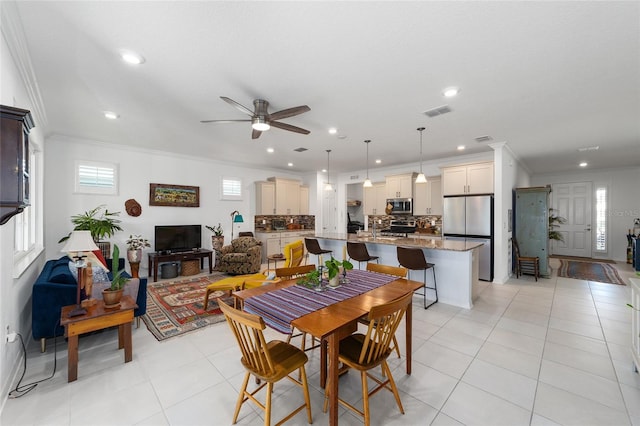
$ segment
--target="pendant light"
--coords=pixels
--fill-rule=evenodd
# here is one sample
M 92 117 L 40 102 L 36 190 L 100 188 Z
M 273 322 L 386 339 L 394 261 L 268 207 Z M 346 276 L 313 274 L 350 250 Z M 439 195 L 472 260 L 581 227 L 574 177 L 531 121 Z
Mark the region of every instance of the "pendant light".
M 330 176 L 329 159 L 329 155 L 331 151 L 329 148 L 327 151 L 326 149 L 327 155 L 327 182 L 324 189 L 326 190 L 324 191 L 331 191 L 334 189 L 333 188 L 330 182 Z
M 366 178 L 363 184 L 363 187 L 367 188 L 372 187 L 372 183 L 368 175 L 368 158 L 369 144 L 372 140 L 365 140 L 366 148 Z
M 420 127 L 416 129 L 420 132 L 420 172 L 417 177 L 415 182 L 418 183 L 426 183 L 427 181 L 422 169 L 422 163 L 423 159 L 422 150 L 422 138 L 423 132 L 425 129 L 424 127 Z

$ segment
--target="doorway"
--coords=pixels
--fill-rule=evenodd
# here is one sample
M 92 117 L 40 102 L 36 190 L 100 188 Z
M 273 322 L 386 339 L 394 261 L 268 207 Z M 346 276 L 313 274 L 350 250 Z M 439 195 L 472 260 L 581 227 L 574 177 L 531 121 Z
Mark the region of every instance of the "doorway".
M 322 233 L 333 233 L 337 232 L 337 220 L 336 197 L 336 192 L 335 188 L 331 190 L 323 190 L 323 200 Z
M 559 225 L 556 229 L 562 236 L 564 241 L 551 240 L 551 253 L 558 255 L 584 257 L 592 258 L 592 236 L 591 232 L 592 216 L 592 182 L 576 182 L 572 183 L 552 184 L 552 214 L 566 219 L 565 223 Z

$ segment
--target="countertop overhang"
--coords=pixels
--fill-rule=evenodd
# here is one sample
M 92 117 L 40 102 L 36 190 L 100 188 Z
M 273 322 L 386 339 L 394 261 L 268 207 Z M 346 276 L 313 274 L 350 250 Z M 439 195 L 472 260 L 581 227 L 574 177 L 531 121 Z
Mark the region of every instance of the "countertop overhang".
M 391 245 L 395 246 L 412 247 L 427 249 L 457 251 L 469 251 L 474 249 L 483 245 L 483 243 L 475 241 L 470 242 L 446 240 L 447 239 L 412 238 L 379 236 L 375 237 L 367 236 L 358 236 L 354 234 L 338 233 L 322 233 L 320 234 L 315 234 L 315 238 L 324 239 L 366 243 Z

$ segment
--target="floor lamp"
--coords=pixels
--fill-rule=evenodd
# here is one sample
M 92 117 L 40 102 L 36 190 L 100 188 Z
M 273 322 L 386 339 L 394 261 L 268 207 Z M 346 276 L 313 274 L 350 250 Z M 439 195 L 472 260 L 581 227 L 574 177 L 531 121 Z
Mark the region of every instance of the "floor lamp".
M 234 223 L 244 223 L 242 215 L 236 210 L 231 213 L 232 225 L 232 236 L 231 240 L 233 240 L 233 229 Z
M 75 253 L 72 257 L 76 260 L 77 274 L 77 279 L 78 283 L 77 288 L 77 306 L 69 313 L 69 317 L 83 315 L 87 313 L 86 309 L 82 308 L 80 299 L 81 295 L 81 289 L 84 285 L 84 270 L 86 265 L 84 252 L 91 252 L 99 249 L 93 240 L 90 231 L 73 231 L 62 251 L 69 253 Z

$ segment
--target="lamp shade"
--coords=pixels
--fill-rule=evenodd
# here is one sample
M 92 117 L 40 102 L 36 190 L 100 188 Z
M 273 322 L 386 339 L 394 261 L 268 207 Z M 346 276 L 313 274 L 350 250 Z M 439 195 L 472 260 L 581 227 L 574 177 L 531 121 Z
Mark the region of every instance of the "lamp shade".
M 62 249 L 62 252 L 90 252 L 95 250 L 99 250 L 92 237 L 90 231 L 73 231 L 70 236 L 65 245 Z
M 244 222 L 243 217 L 240 213 L 236 214 L 233 220 L 234 223 L 242 223 Z

